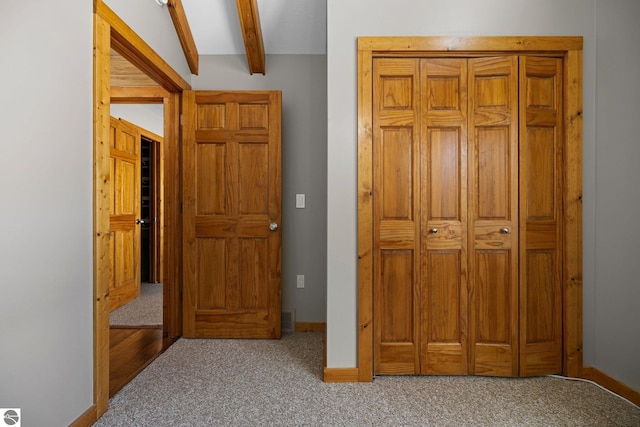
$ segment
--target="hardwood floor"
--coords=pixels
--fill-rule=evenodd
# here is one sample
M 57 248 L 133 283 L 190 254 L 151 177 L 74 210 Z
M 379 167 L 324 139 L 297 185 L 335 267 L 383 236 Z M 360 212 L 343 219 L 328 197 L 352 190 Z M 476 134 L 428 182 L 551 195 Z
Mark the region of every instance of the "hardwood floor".
M 162 326 L 134 327 L 112 326 L 110 330 L 109 398 L 113 396 L 127 384 L 176 340 L 163 337 Z

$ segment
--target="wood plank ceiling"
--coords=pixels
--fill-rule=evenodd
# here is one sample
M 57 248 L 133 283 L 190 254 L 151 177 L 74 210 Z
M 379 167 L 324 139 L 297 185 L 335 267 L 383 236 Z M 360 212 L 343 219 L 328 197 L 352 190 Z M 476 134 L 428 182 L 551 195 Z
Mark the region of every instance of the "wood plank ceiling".
M 159 87 L 159 84 L 145 74 L 118 53 L 112 49 L 111 52 L 111 76 L 110 81 L 111 87 Z

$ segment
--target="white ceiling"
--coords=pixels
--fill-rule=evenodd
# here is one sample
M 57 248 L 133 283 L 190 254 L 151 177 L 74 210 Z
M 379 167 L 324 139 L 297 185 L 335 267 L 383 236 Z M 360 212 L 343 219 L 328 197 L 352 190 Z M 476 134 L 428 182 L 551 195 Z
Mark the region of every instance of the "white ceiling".
M 257 0 L 259 11 L 265 54 L 326 54 L 326 0 Z M 239 22 L 235 0 L 182 0 L 182 2 L 199 55 L 232 54 L 246 54 Z

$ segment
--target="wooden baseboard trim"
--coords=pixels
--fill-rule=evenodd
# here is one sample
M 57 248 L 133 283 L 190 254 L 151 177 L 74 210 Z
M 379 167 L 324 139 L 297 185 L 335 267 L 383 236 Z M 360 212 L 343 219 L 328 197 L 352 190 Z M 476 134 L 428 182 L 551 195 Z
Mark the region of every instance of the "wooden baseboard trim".
M 110 325 L 109 328 L 112 329 L 138 329 L 136 330 L 143 329 L 163 329 L 163 325 L 141 325 L 137 326 L 133 325 Z
M 97 409 L 95 405 L 93 405 L 79 417 L 74 421 L 70 425 L 70 427 L 88 427 L 94 424 L 97 420 Z
M 295 327 L 295 332 L 325 332 L 326 328 L 326 323 L 322 322 L 296 322 Z
M 584 367 L 582 371 L 582 378 L 592 381 L 614 393 L 620 395 L 634 404 L 640 407 L 640 392 L 637 391 L 594 367 Z
M 359 372 L 358 368 L 328 368 L 324 367 L 324 376 L 323 380 L 328 383 L 349 382 L 359 382 Z

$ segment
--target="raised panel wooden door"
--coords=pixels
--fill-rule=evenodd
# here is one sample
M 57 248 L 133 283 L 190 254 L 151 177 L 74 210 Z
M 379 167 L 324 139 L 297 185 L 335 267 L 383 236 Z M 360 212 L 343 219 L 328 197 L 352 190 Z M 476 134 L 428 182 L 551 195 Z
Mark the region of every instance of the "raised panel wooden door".
M 183 95 L 184 233 L 184 269 L 183 332 L 185 337 L 236 338 L 280 338 L 281 332 L 281 93 L 276 91 L 266 92 L 247 92 L 185 91 Z
M 562 161 L 562 59 L 556 58 L 520 57 L 520 333 L 520 376 L 529 376 L 562 373 L 562 221 L 562 190 L 563 186 Z
M 469 191 L 469 240 L 470 326 L 470 373 L 481 375 L 518 376 L 518 161 L 518 57 L 502 57 L 469 59 L 469 151 L 468 155 Z
M 111 271 L 109 291 L 109 307 L 111 311 L 138 297 L 140 293 L 139 265 L 140 255 L 140 227 L 136 222 L 140 213 L 140 135 L 136 128 L 123 121 L 112 117 L 110 133 L 110 175 L 111 179 L 110 194 L 110 261 Z
M 420 279 L 419 258 L 419 193 L 419 110 L 420 106 L 419 85 L 419 59 L 375 59 L 373 85 L 374 107 L 373 165 L 374 169 L 374 362 L 374 374 L 419 374 L 419 283 Z
M 467 59 L 423 59 L 421 63 L 421 105 L 422 119 L 420 148 L 421 286 L 420 326 L 421 330 L 421 374 L 468 374 L 468 366 L 467 205 Z
M 562 145 L 562 58 L 504 56 L 477 58 L 377 58 L 373 60 L 373 302 L 374 374 L 467 374 L 501 376 L 527 376 L 559 373 L 562 369 L 562 204 L 563 200 Z

